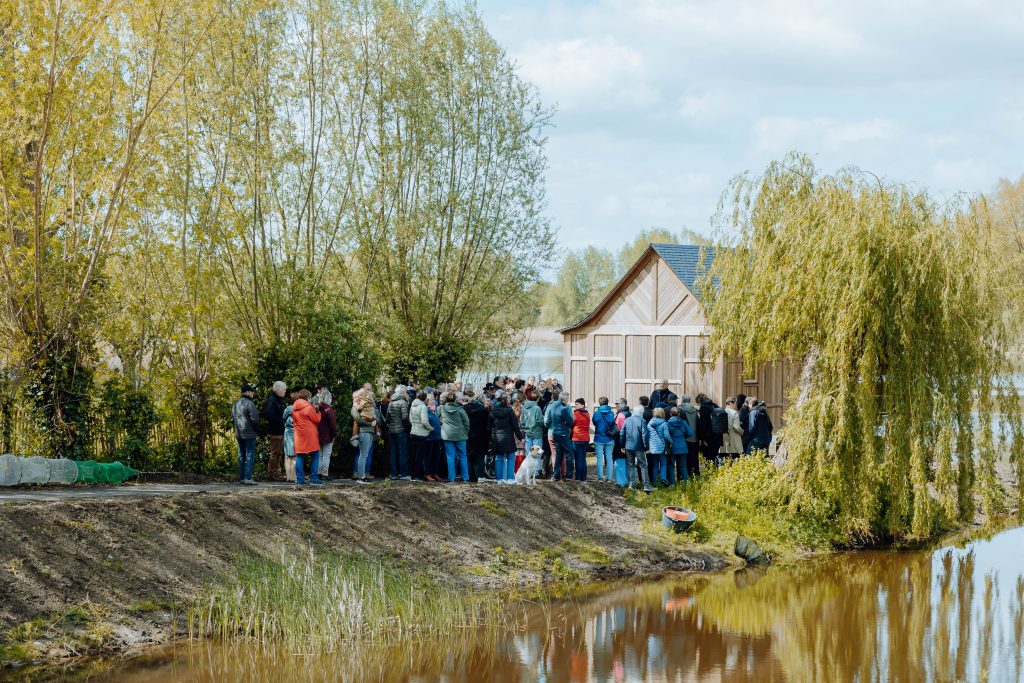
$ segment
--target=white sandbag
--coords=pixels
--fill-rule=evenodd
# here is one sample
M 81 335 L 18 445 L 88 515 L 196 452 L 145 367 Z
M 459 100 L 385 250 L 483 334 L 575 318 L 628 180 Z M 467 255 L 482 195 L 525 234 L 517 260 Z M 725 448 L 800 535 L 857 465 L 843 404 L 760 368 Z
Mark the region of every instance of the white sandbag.
M 9 454 L 0 455 L 0 486 L 15 486 L 20 484 L 22 471 L 22 461 L 19 457 Z
M 54 484 L 72 484 L 77 480 L 78 468 L 75 462 L 69 459 L 63 458 L 59 459 L 47 459 L 46 463 L 49 470 L 49 483 Z
M 46 484 L 50 478 L 50 472 L 45 458 L 38 456 L 30 456 L 32 457 L 22 458 L 21 479 L 21 484 Z

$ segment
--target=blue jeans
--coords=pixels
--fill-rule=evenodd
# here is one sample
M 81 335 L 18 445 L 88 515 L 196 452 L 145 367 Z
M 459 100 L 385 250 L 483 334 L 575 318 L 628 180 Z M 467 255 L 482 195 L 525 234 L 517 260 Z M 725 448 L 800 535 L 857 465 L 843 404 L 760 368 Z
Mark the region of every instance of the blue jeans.
M 320 454 L 319 449 L 309 454 L 296 453 L 296 484 L 301 487 L 304 483 L 304 455 L 311 455 L 311 482 L 315 484 L 320 483 L 318 471 Z
M 375 436 L 373 432 L 368 432 L 360 431 L 358 435 L 359 449 L 356 466 L 356 474 L 357 478 L 370 477 L 370 469 L 373 447 L 374 449 Z
M 598 480 L 611 480 L 613 476 L 613 460 L 614 442 L 610 441 L 605 443 L 594 442 L 597 464 L 597 476 Z
M 448 470 L 449 481 L 454 482 L 456 478 L 456 465 L 461 466 L 462 477 L 463 481 L 468 482 L 469 478 L 467 453 L 465 440 L 459 441 L 444 441 Z
M 627 463 L 625 458 L 614 460 L 614 471 L 615 483 L 620 486 L 627 486 L 630 482 L 627 472 Z
M 390 466 L 390 475 L 393 477 L 403 476 L 408 476 L 409 472 L 408 467 L 408 434 L 404 432 L 389 434 Z
M 562 478 L 562 468 L 564 463 L 565 471 L 565 478 L 572 478 L 574 466 L 573 446 L 569 435 L 554 435 L 554 439 L 556 451 L 554 470 L 554 479 L 558 480 Z
M 666 455 L 666 459 L 668 460 L 667 469 L 668 480 L 670 484 L 675 484 L 677 481 L 684 482 L 688 480 L 688 472 L 686 462 L 686 453 Z
M 238 451 L 239 481 L 245 481 L 252 480 L 255 456 L 255 438 L 249 439 L 244 439 L 238 438 Z
M 648 468 L 650 479 L 651 486 L 657 486 L 663 478 L 663 471 L 664 453 L 648 453 Z
M 578 481 L 586 481 L 587 469 L 586 457 L 589 441 L 572 441 L 574 456 L 574 461 L 575 479 Z
M 531 451 L 533 446 L 536 446 L 542 450 L 538 456 L 538 467 L 535 475 L 540 476 L 542 472 L 544 459 L 543 448 L 543 438 L 534 438 L 527 436 L 525 438 L 525 446 L 527 457 Z
M 495 454 L 495 469 L 497 481 L 508 480 L 514 480 L 515 462 L 515 452 L 507 454 Z

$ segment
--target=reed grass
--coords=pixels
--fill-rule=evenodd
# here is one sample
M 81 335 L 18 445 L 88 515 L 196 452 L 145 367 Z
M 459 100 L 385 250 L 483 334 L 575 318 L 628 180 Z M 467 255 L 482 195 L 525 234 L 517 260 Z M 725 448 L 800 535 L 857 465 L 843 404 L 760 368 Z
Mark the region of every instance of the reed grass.
M 413 639 L 447 641 L 494 637 L 515 623 L 515 610 L 510 610 L 496 594 L 457 591 L 428 575 L 389 566 L 380 561 L 310 549 L 297 555 L 284 552 L 273 558 L 251 555 L 242 557 L 234 573 L 193 609 L 189 619 L 191 637 L 212 637 L 229 641 L 243 640 L 279 644 L 301 652 L 332 652 L 344 643 L 390 645 Z

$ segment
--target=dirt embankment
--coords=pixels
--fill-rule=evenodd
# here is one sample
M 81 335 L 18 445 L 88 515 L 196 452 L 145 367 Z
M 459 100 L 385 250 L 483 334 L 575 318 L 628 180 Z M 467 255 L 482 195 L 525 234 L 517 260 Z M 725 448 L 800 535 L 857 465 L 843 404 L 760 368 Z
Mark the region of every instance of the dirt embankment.
M 77 500 L 49 503 L 7 503 L 0 510 L 0 632 L 32 642 L 51 659 L 87 651 L 127 651 L 174 636 L 172 610 L 188 605 L 232 569 L 240 552 L 274 555 L 307 551 L 310 546 L 378 557 L 414 568 L 428 568 L 461 585 L 488 586 L 522 585 L 573 578 L 625 576 L 679 570 L 714 570 L 725 565 L 724 557 L 672 544 L 643 528 L 643 512 L 628 505 L 611 485 L 541 484 L 534 487 L 386 484 L 369 487 L 346 486 L 300 492 L 255 490 L 131 499 Z

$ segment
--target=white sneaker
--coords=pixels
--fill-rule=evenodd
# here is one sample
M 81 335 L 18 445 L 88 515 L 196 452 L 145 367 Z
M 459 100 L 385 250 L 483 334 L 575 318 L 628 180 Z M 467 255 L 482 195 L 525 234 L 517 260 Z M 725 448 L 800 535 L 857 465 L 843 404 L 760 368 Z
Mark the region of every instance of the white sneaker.
M 406 481 L 412 481 L 412 477 L 407 475 L 400 478 L 401 480 Z

